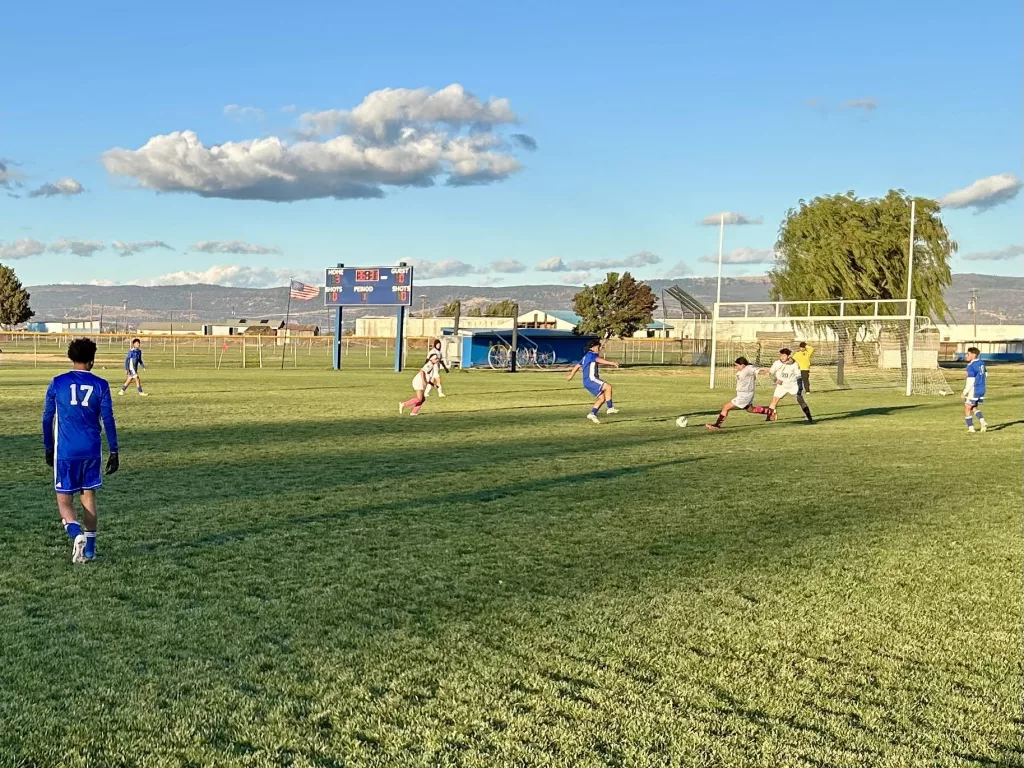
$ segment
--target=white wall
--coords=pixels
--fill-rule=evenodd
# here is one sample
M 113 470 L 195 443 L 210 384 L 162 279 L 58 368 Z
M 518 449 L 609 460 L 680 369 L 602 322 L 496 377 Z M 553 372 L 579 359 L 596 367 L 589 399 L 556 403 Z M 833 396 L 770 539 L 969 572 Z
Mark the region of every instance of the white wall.
M 405 336 L 410 337 L 434 338 L 441 336 L 443 329 L 454 329 L 454 318 L 448 317 L 429 318 L 407 317 L 405 321 Z M 365 338 L 396 338 L 397 318 L 393 317 L 362 317 L 356 319 L 355 336 Z M 511 330 L 513 326 L 513 318 L 475 317 L 460 317 L 460 328 L 480 329 L 487 328 L 502 328 Z

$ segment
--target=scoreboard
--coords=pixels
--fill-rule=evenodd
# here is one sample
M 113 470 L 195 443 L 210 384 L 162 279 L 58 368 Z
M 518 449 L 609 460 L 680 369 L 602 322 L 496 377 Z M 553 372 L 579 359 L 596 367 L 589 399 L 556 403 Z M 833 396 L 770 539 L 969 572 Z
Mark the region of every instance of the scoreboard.
M 413 298 L 412 293 L 413 268 L 409 266 L 394 267 L 339 268 L 330 268 L 326 269 L 325 306 L 410 306 Z

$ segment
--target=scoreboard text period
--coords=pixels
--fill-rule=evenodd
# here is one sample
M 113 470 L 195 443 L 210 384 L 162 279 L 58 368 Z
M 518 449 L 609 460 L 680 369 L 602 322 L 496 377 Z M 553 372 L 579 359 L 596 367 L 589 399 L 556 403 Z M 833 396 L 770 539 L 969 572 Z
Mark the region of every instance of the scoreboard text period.
M 330 268 L 326 269 L 325 306 L 358 306 L 362 305 L 393 306 L 409 306 L 412 302 L 412 288 L 413 268 L 409 266 L 401 267 L 386 267 L 340 268 Z

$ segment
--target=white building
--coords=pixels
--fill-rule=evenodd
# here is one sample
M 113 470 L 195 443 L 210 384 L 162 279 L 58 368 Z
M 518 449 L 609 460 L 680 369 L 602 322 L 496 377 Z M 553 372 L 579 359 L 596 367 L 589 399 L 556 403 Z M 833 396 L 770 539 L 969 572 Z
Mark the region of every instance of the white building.
M 154 335 L 210 335 L 210 326 L 206 324 L 182 322 L 177 323 L 163 322 L 144 322 L 139 324 L 136 332 L 139 336 Z
M 404 330 L 406 337 L 419 338 L 437 338 L 443 335 L 443 331 L 454 329 L 454 317 L 406 317 Z M 395 339 L 397 330 L 397 317 L 393 316 L 371 316 L 356 318 L 354 337 Z M 459 327 L 465 329 L 513 329 L 513 318 L 466 316 L 461 316 L 459 322 Z
M 526 328 L 535 328 L 566 331 L 573 331 L 583 319 L 571 311 L 555 310 L 532 310 L 520 315 L 517 319 L 519 327 Z
M 63 334 L 90 333 L 100 333 L 100 323 L 99 319 L 91 320 L 64 319 L 56 320 L 34 321 L 27 324 L 26 329 L 32 332 Z

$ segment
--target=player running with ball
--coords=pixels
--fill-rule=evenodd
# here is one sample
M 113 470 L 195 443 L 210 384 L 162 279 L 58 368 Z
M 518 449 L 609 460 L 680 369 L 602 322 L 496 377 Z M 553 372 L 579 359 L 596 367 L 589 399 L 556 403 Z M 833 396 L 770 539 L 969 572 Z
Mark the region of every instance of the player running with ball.
M 794 395 L 809 422 L 813 424 L 813 419 L 809 408 L 803 396 L 802 378 L 800 367 L 793 357 L 790 349 L 784 348 L 779 351 L 779 359 L 773 363 L 767 373 L 776 380 L 776 387 L 771 404 L 767 410 L 766 420 L 775 421 L 777 417 L 776 410 L 779 402 L 788 394 Z
M 707 424 L 705 428 L 715 431 L 719 431 L 731 410 L 738 409 L 757 414 L 769 414 L 769 408 L 755 405 L 754 403 L 757 376 L 761 373 L 767 373 L 767 369 L 760 369 L 756 366 L 750 364 L 747 358 L 741 356 L 735 360 L 736 376 L 736 396 L 730 401 L 724 404 L 714 424 Z
M 446 374 L 450 373 L 450 369 L 444 360 L 441 353 L 442 343 L 440 339 L 435 339 L 428 351 L 428 359 L 434 356 L 434 367 L 430 377 L 428 379 L 426 388 L 423 396 L 428 397 L 432 387 L 436 388 L 439 397 L 446 397 L 443 390 L 440 372 L 443 367 Z
M 615 414 L 619 410 L 614 407 L 612 398 L 613 394 L 612 385 L 602 380 L 599 374 L 599 365 L 607 365 L 614 368 L 618 368 L 619 364 L 599 357 L 601 344 L 600 340 L 595 340 L 588 346 L 588 350 L 581 362 L 574 365 L 566 380 L 570 382 L 578 371 L 583 371 L 583 386 L 591 394 L 598 398 L 587 418 L 595 424 L 599 424 L 598 412 L 602 404 L 607 404 L 606 414 Z

